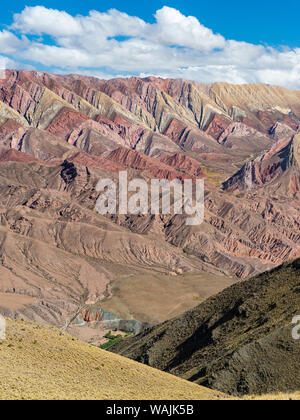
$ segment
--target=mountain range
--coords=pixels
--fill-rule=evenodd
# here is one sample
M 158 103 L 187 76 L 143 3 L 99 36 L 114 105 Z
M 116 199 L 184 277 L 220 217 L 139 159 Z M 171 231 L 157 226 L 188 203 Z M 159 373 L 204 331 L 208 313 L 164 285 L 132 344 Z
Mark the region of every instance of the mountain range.
M 105 312 L 106 320 L 134 321 L 147 324 L 156 324 L 183 313 L 226 287 L 259 274 L 300 256 L 300 91 L 266 85 L 231 85 L 226 83 L 204 84 L 183 80 L 163 79 L 152 77 L 105 80 L 77 75 L 55 75 L 43 72 L 7 70 L 0 84 L 0 306 L 4 315 L 38 321 L 66 328 L 85 338 L 91 331 L 71 325 L 78 317 L 89 325 L 91 312 L 98 321 Z M 192 179 L 201 178 L 205 180 L 205 219 L 201 226 L 187 226 L 183 215 L 122 215 L 102 216 L 96 212 L 95 206 L 99 193 L 96 188 L 99 179 L 110 177 L 116 181 L 120 170 L 127 170 L 130 178 Z

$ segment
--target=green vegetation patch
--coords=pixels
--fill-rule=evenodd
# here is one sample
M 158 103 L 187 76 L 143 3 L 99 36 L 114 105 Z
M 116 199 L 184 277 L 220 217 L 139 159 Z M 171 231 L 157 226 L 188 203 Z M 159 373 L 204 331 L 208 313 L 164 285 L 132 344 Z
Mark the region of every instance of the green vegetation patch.
M 101 349 L 105 350 L 109 348 L 120 341 L 127 337 L 131 335 L 131 333 L 126 333 L 125 336 L 121 335 L 122 334 L 115 335 L 114 336 L 110 330 L 105 336 L 109 341 L 100 346 Z

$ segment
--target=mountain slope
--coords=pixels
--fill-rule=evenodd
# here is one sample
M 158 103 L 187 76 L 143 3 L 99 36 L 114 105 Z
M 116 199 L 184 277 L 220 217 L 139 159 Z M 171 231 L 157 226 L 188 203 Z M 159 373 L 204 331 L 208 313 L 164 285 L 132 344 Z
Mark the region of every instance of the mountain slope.
M 24 159 L 27 155 L 15 151 L 15 155 L 3 156 L 0 175 L 0 252 L 1 258 L 0 307 L 3 313 L 9 316 L 17 315 L 62 326 L 82 305 L 100 302 L 110 296 L 110 284 L 112 280 L 121 278 L 130 274 L 138 276 L 148 274 L 166 275 L 171 273 L 198 272 L 202 268 L 202 263 L 192 259 L 181 250 L 165 243 L 163 239 L 156 236 L 138 235 L 106 218 L 98 214 L 94 209 L 98 194 L 95 188 L 100 177 L 107 177 L 107 172 L 101 169 L 75 165 L 71 162 L 58 165 L 45 165 L 34 159 Z M 30 297 L 31 304 L 23 305 L 12 311 L 5 297 L 5 293 L 14 293 L 16 301 L 23 300 L 24 295 Z
M 234 285 L 209 299 L 192 310 L 170 321 L 164 323 L 114 346 L 112 351 L 203 385 L 234 395 L 249 394 L 259 394 L 282 391 L 295 391 L 300 389 L 300 363 L 299 358 L 300 342 L 292 339 L 292 318 L 299 314 L 300 298 L 300 258 L 273 270 Z
M 292 137 L 292 139 L 288 138 L 280 140 L 274 144 L 271 148 L 256 158 L 248 162 L 234 175 L 223 184 L 224 189 L 232 192 L 237 190 L 241 191 L 245 190 L 249 190 L 265 186 L 268 191 L 279 194 L 289 196 L 297 196 L 300 192 L 300 133 Z
M 298 134 L 300 123 L 299 92 L 266 85 L 235 86 L 224 83 L 208 85 L 182 80 L 164 79 L 152 77 L 105 80 L 77 75 L 57 75 L 35 71 L 7 70 L 0 84 L 0 268 L 3 277 L 0 284 L 0 306 L 8 316 L 17 315 L 62 326 L 83 305 L 105 305 L 107 311 L 116 311 L 119 302 L 119 315 L 160 323 L 170 314 L 174 316 L 191 307 L 197 302 L 242 278 L 246 278 L 300 256 L 300 233 L 299 173 L 296 169 L 299 165 Z M 127 169 L 129 179 L 140 177 L 150 183 L 151 178 L 205 178 L 205 219 L 201 226 L 185 226 L 185 215 L 126 215 L 100 216 L 94 208 L 99 195 L 95 187 L 100 178 L 111 178 L 117 181 L 118 172 Z M 13 292 L 20 304 L 12 311 L 11 299 L 4 299 Z M 147 280 L 152 284 L 151 302 L 147 303 Z M 133 287 L 139 299 L 137 304 L 129 296 Z M 161 296 L 159 308 L 156 297 L 158 292 Z
M 67 400 L 73 399 L 82 400 L 86 399 L 107 400 L 146 400 L 165 399 L 176 400 L 229 399 L 224 394 L 204 388 L 121 357 L 104 351 L 80 341 L 52 327 L 25 322 L 8 320 L 7 325 L 7 339 L 0 341 L 0 399 L 22 399 L 31 400 L 52 399 Z

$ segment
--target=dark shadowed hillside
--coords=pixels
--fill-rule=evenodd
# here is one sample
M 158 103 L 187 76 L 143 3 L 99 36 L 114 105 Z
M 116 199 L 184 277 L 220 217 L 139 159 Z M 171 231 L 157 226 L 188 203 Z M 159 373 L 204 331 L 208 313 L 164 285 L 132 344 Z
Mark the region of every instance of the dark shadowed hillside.
M 300 342 L 292 339 L 292 320 L 295 315 L 300 313 L 300 258 L 256 277 L 231 286 L 183 315 L 153 328 L 137 336 L 126 340 L 114 346 L 112 351 L 157 368 L 214 389 L 237 395 L 284 391 L 294 391 L 300 388 L 300 363 L 299 358 Z

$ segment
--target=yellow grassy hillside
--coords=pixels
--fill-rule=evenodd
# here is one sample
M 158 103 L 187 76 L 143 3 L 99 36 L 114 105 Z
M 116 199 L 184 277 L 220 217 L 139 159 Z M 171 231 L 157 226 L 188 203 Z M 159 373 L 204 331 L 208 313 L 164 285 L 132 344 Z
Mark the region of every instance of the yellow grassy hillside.
M 199 386 L 114 354 L 99 349 L 81 341 L 50 326 L 43 326 L 28 322 L 7 320 L 7 339 L 0 342 L 0 399 L 129 399 L 133 400 L 138 399 L 222 399 L 229 398 L 222 394 Z
M 291 400 L 300 400 L 300 391 L 297 391 L 293 393 L 286 393 L 270 394 L 259 396 L 245 396 L 244 399 L 247 400 L 280 400 L 284 401 Z

